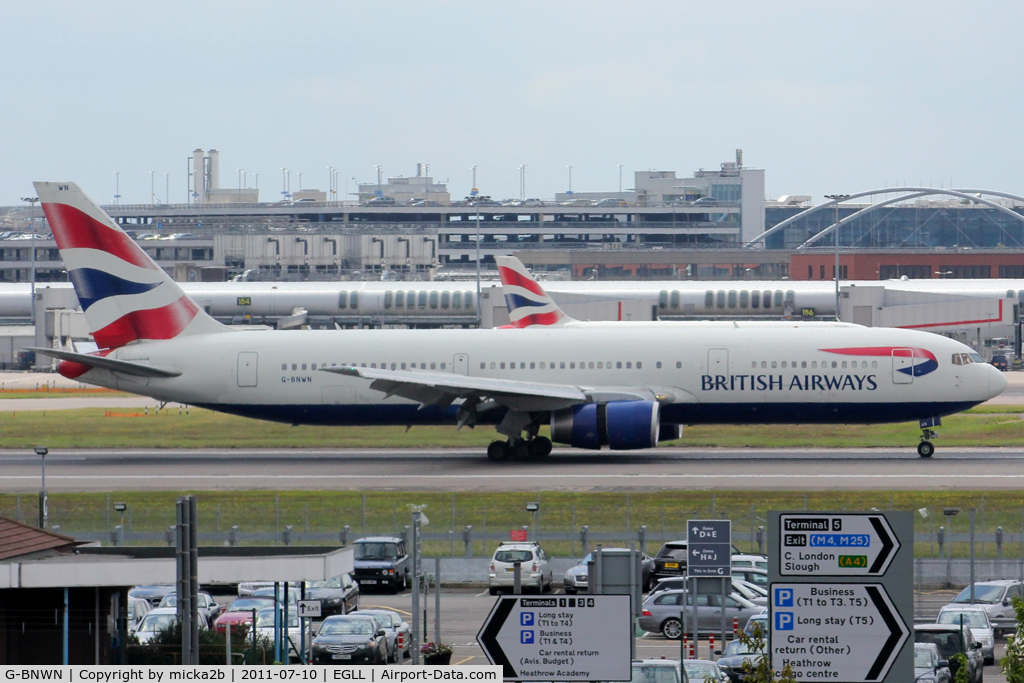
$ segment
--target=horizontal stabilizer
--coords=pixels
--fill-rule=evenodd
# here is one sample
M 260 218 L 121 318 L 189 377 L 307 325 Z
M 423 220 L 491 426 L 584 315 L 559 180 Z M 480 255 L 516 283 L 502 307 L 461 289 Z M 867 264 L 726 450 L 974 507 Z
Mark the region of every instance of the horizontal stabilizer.
M 181 371 L 163 369 L 134 362 L 93 355 L 39 347 L 30 347 L 26 350 L 34 351 L 39 354 L 88 366 L 134 376 L 167 378 L 181 376 Z

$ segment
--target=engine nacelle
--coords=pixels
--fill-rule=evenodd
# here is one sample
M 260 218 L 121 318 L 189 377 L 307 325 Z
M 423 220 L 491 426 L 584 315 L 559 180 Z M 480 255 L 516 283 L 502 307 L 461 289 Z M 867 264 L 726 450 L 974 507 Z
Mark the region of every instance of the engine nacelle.
M 554 412 L 551 416 L 551 437 L 553 442 L 564 443 L 579 448 L 600 449 L 603 444 L 614 450 L 628 450 L 650 448 L 658 444 L 660 427 L 659 416 L 659 403 L 651 401 L 616 401 L 605 404 L 585 404 Z

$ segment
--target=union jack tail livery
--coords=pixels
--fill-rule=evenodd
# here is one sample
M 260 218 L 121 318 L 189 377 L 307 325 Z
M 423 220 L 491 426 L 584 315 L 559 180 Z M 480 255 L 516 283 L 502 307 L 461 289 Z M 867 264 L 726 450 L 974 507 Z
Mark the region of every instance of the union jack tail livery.
M 69 182 L 35 182 L 35 188 L 93 336 L 101 351 L 115 349 L 137 341 L 169 339 L 182 336 L 220 332 L 229 330 L 202 311 L 158 265 L 101 209 L 76 184 Z
M 564 313 L 517 258 L 506 256 L 495 256 L 510 318 L 511 327 L 522 328 L 533 326 L 562 326 L 576 321 Z

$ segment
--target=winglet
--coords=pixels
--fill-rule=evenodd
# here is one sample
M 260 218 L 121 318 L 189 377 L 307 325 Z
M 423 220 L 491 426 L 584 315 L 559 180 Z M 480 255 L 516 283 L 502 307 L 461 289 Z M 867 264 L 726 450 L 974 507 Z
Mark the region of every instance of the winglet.
M 495 256 L 512 327 L 519 328 L 534 326 L 561 326 L 576 321 L 564 313 L 517 258 L 509 256 Z

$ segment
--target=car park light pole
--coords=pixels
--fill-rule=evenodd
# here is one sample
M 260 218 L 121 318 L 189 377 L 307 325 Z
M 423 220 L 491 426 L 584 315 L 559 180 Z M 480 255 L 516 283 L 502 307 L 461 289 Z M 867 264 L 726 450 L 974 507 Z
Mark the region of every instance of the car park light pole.
M 117 544 L 122 546 L 125 544 L 125 540 L 124 514 L 127 508 L 127 504 L 123 502 L 115 502 L 113 505 L 114 510 L 120 513 L 120 525 L 117 530 L 116 536 L 117 540 Z
M 45 530 L 48 526 L 48 495 L 46 490 L 45 477 L 45 457 L 48 453 L 48 448 L 43 446 L 36 446 L 33 451 L 41 457 L 41 488 L 39 496 L 38 527 Z
M 532 513 L 533 535 L 533 541 L 536 542 L 538 541 L 537 535 L 539 530 L 538 528 L 539 506 L 539 502 L 530 502 L 526 504 L 526 511 Z

